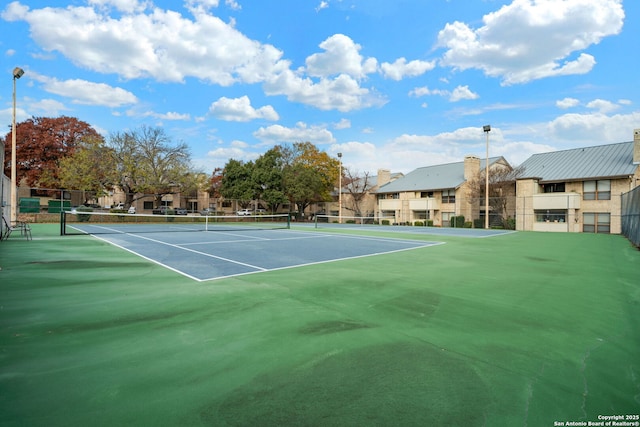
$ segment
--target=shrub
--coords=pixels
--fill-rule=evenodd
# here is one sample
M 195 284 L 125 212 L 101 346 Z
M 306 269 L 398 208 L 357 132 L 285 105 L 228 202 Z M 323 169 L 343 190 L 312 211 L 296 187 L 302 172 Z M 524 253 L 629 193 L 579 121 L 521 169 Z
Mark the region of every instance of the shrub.
M 414 225 L 417 226 L 424 226 L 424 223 L 421 221 L 415 221 Z
M 515 218 L 509 217 L 504 221 L 504 228 L 508 230 L 515 230 L 516 228 L 516 223 Z
M 84 215 L 79 213 L 78 215 L 77 213 L 77 218 L 79 222 L 88 222 L 90 218 L 90 215 Z M 93 212 L 93 208 L 85 206 L 78 206 L 80 207 L 76 208 L 76 212 Z
M 434 223 L 433 225 L 433 220 L 427 220 L 427 226 L 432 227 L 433 227 Z
M 450 226 L 456 228 L 463 228 L 465 222 L 465 218 L 462 214 L 461 216 L 452 216 L 450 219 Z
M 464 225 L 463 228 L 472 228 L 473 224 L 471 221 L 466 221 L 465 223 L 464 221 Z
M 383 219 L 385 220 L 382 220 L 381 224 L 384 225 L 390 225 L 390 224 L 389 220 Z
M 474 219 L 473 224 L 474 224 L 473 227 L 476 228 L 484 228 L 484 221 L 481 219 Z

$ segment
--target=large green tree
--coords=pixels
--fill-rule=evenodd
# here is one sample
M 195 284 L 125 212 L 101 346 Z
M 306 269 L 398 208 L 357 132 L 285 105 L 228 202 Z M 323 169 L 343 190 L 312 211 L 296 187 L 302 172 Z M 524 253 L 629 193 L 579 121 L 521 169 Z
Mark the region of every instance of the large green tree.
M 224 173 L 221 181 L 220 190 L 220 194 L 225 198 L 231 200 L 236 200 L 243 208 L 247 208 L 251 202 L 257 197 L 256 185 L 252 178 L 254 166 L 253 162 L 244 162 L 234 159 L 230 159 L 224 167 Z
M 113 190 L 114 184 L 117 180 L 116 167 L 112 149 L 106 146 L 105 141 L 101 138 L 87 138 L 84 140 L 80 141 L 73 154 L 60 160 L 60 182 L 63 189 L 83 190 L 84 200 L 85 204 L 91 199 L 98 197 L 108 191 Z
M 274 147 L 266 152 L 255 161 L 252 176 L 252 180 L 258 194 L 258 198 L 266 203 L 269 211 L 273 213 L 277 211 L 280 205 L 287 202 L 287 198 L 283 184 L 283 166 L 284 166 L 282 153 L 280 147 Z
M 337 187 L 339 174 L 339 160 L 331 157 L 325 152 L 320 150 L 313 144 L 309 142 L 301 142 L 281 148 L 284 160 L 283 185 L 290 203 L 295 204 L 300 216 L 311 203 L 331 200 L 331 192 Z
M 143 126 L 136 130 L 116 133 L 111 136 L 108 144 L 112 151 L 117 174 L 118 184 L 126 194 L 126 205 L 128 206 L 133 202 L 135 195 L 154 195 L 156 207 L 161 204 L 162 197 L 165 195 L 192 191 L 194 183 L 189 150 L 185 143 L 173 143 L 166 134 L 163 128 Z
M 87 123 L 72 117 L 61 116 L 56 118 L 40 117 L 33 117 L 16 125 L 16 174 L 18 181 L 25 179 L 27 184 L 31 186 L 45 187 L 57 189 L 62 187 L 60 180 L 60 160 L 73 154 L 82 141 L 103 139 L 96 130 Z M 5 135 L 5 158 L 4 171 L 6 175 L 10 175 L 11 157 L 11 131 Z

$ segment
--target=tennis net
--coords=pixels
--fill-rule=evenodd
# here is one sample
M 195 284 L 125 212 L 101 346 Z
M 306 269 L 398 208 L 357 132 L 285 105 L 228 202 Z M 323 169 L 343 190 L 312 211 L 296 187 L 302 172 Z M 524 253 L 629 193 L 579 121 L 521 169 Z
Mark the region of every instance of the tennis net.
M 319 214 L 315 216 L 315 228 L 320 228 L 326 224 L 330 224 L 371 225 L 391 225 L 395 221 L 395 217 L 377 217 L 345 216 Z
M 152 233 L 202 231 L 229 231 L 279 229 L 290 229 L 290 221 L 289 214 L 282 214 L 246 216 L 231 216 L 167 215 L 133 214 L 98 212 L 62 211 L 61 216 L 61 235 L 86 234 L 139 233 Z

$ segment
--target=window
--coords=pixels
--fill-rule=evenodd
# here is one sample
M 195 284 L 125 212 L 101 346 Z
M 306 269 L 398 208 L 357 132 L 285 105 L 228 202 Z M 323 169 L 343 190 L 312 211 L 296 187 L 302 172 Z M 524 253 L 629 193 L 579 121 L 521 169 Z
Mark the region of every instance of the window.
M 399 193 L 393 193 L 391 198 L 394 199 L 399 199 L 400 197 Z
M 610 233 L 610 213 L 584 213 L 583 218 L 583 232 L 588 233 L 603 233 L 607 234 Z
M 536 210 L 535 213 L 536 222 L 555 222 L 562 223 L 566 222 L 567 212 L 566 210 Z
M 546 193 L 565 192 L 565 183 L 563 182 L 561 183 L 553 183 L 545 184 L 543 185 L 543 189 L 544 193 Z
M 152 201 L 143 201 L 143 209 L 146 210 L 150 210 L 154 209 L 154 202 Z
M 610 180 L 599 180 L 597 181 L 584 181 L 583 186 L 583 200 L 611 200 L 611 184 Z
M 420 198 L 432 198 L 433 196 L 433 192 L 421 192 L 420 194 Z
M 456 190 L 453 189 L 449 190 L 443 190 L 442 195 L 442 203 L 455 203 L 455 191 Z

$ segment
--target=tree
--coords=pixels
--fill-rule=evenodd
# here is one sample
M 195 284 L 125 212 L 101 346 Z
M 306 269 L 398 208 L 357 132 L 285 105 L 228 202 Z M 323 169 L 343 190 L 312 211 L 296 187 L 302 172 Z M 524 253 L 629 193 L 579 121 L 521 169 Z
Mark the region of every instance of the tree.
M 523 167 L 511 168 L 510 166 L 501 164 L 489 169 L 489 197 L 488 199 L 490 211 L 494 213 L 494 218 L 493 223 L 499 223 L 506 228 L 511 228 L 507 221 L 513 216 L 511 214 L 515 205 L 513 201 L 516 189 L 516 180 L 523 172 Z M 486 178 L 485 171 L 480 171 L 477 175 L 468 182 L 468 198 L 470 203 L 477 203 L 481 200 L 485 200 L 485 196 Z
M 256 196 L 256 186 L 252 179 L 253 167 L 253 162 L 249 162 L 245 163 L 234 159 L 230 159 L 225 166 L 223 177 L 221 182 L 220 193 L 227 199 L 233 199 L 238 200 L 242 208 L 246 208 Z
M 113 190 L 114 184 L 117 180 L 116 169 L 112 149 L 106 146 L 105 141 L 101 138 L 96 138 L 88 137 L 80 142 L 72 155 L 62 158 L 59 163 L 60 169 L 60 181 L 61 187 L 67 189 L 82 190 L 85 204 L 88 200 L 102 195 L 106 191 Z
M 116 133 L 109 138 L 109 146 L 112 150 L 119 185 L 126 195 L 125 205 L 129 206 L 134 200 L 134 195 L 138 193 L 142 196 L 152 194 L 155 198 L 155 205 L 159 206 L 164 195 L 191 191 L 194 184 L 188 147 L 185 143 L 174 144 L 160 127 L 153 128 L 144 126 L 138 130 Z
M 295 143 L 291 146 L 281 147 L 284 165 L 283 174 L 284 188 L 290 203 L 295 204 L 300 215 L 311 203 L 331 200 L 331 192 L 337 185 L 339 173 L 339 160 L 332 158 L 325 152 L 320 151 L 316 146 L 309 142 Z
M 343 168 L 343 187 L 340 191 L 344 189 L 349 193 L 351 202 L 352 202 L 353 206 L 352 208 L 345 206 L 346 209 L 353 211 L 356 216 L 361 216 L 362 214 L 361 204 L 373 186 L 371 183 L 369 172 L 365 172 L 361 174 L 356 170 L 353 170 L 349 168 Z
M 258 198 L 266 203 L 270 212 L 276 212 L 280 205 L 287 202 L 287 198 L 283 186 L 283 157 L 280 147 L 274 147 L 266 152 L 255 161 L 252 176 L 252 180 L 256 186 L 255 188 L 258 193 Z
M 60 160 L 73 154 L 77 147 L 82 141 L 103 139 L 98 132 L 87 123 L 72 117 L 62 116 L 57 118 L 33 117 L 16 125 L 16 174 L 18 181 L 25 179 L 29 186 L 42 186 L 52 188 L 60 188 Z M 11 131 L 5 137 L 5 160 L 4 171 L 6 175 L 10 175 L 11 157 Z

